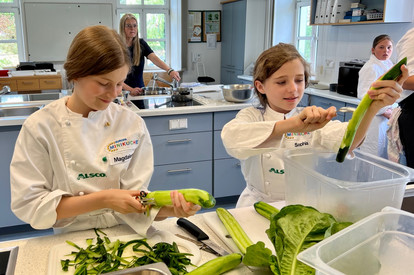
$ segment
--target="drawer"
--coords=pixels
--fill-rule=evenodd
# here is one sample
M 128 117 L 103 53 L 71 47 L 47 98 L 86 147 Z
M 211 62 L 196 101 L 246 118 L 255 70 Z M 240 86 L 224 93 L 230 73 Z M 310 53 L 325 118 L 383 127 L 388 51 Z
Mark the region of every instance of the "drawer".
M 213 153 L 213 158 L 216 159 L 230 158 L 231 156 L 228 154 L 227 153 L 222 141 L 221 136 L 221 131 L 214 131 L 214 139 L 213 146 L 214 150 Z
M 62 82 L 61 78 L 50 78 L 46 79 L 39 79 L 39 83 L 40 87 L 41 90 L 56 89 L 61 89 L 62 87 Z
M 17 87 L 19 91 L 25 91 L 40 90 L 39 80 L 37 79 L 24 79 L 20 80 L 17 80 Z
M 154 136 L 151 137 L 154 150 L 154 161 L 155 165 L 160 165 L 184 162 L 208 160 L 212 160 L 212 132 L 200 132 L 198 133 L 189 133 L 172 135 Z
M 237 115 L 238 111 L 226 111 L 224 112 L 215 112 L 214 115 L 214 130 L 221 130 L 226 123 L 233 119 Z
M 213 193 L 212 188 L 212 161 L 204 161 L 200 162 L 196 162 L 167 165 L 155 166 L 153 175 L 148 189 L 152 191 L 157 190 L 171 190 L 189 188 L 198 188 L 207 191 L 211 194 Z
M 199 114 L 189 114 L 165 116 L 148 117 L 144 117 L 146 124 L 151 136 L 157 135 L 161 135 L 183 133 L 195 132 L 206 131 L 212 131 L 212 113 L 201 113 Z M 186 123 L 186 127 L 179 129 L 171 129 L 171 124 L 173 124 L 179 120 L 184 124 Z
M 246 183 L 242 174 L 239 160 L 233 158 L 229 159 L 215 160 L 214 163 L 214 197 L 218 198 L 219 197 L 236 196 L 240 195 L 246 186 Z
M 0 90 L 1 90 L 3 86 L 9 86 L 12 92 L 13 91 L 17 91 L 17 82 L 18 81 L 7 78 L 3 78 L 5 79 L 0 79 Z

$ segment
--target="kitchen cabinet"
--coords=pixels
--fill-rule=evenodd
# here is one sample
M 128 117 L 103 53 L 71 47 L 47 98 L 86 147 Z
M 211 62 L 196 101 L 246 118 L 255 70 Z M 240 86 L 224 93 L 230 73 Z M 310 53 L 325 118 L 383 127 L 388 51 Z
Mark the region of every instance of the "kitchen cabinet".
M 241 1 L 224 2 L 222 6 L 221 59 L 221 84 L 232 84 L 241 83 L 241 80 L 237 78 L 237 75 L 243 75 L 245 69 L 250 64 L 255 61 L 260 54 L 265 48 L 265 39 L 267 14 L 266 10 L 267 0 L 239 0 Z
M 11 226 L 21 225 L 25 223 L 20 220 L 12 213 L 10 205 L 11 201 L 10 190 L 10 171 L 9 169 L 14 150 L 14 146 L 21 128 L 21 126 L 4 126 L 0 128 L 0 141 L 1 139 L 0 148 L 1 155 L 0 162 L 0 182 L 1 186 L 0 199 L 0 208 L 2 211 L 0 222 L 0 228 Z
M 340 25 L 363 24 L 393 23 L 413 22 L 413 15 L 414 1 L 410 0 L 372 0 L 350 1 L 353 2 L 359 2 L 365 5 L 367 10 L 377 9 L 383 12 L 383 18 L 380 20 L 370 20 L 357 22 L 337 23 L 315 24 L 315 19 L 317 2 L 323 0 L 311 0 L 311 14 L 310 21 L 311 25 Z
M 239 196 L 244 189 L 246 185 L 243 175 L 241 171 L 240 161 L 227 154 L 221 139 L 221 130 L 226 123 L 235 117 L 238 111 L 228 111 L 226 112 L 218 112 L 214 113 L 214 134 L 213 139 L 214 149 L 213 153 L 214 159 L 214 166 L 213 175 L 214 179 L 213 184 L 214 184 L 213 193 L 214 197 Z
M 212 185 L 212 113 L 147 117 L 144 118 L 152 139 L 154 152 L 154 173 L 151 180 L 149 190 L 166 190 L 188 188 L 199 188 L 207 191 L 213 194 Z
M 58 90 L 62 89 L 62 79 L 60 74 L 55 75 L 49 75 L 27 76 L 0 77 L 0 87 L 7 85 L 11 87 L 11 91 L 17 91 L 18 93 L 33 92 L 44 90 Z
M 240 169 L 240 162 L 227 154 L 221 140 L 221 130 L 225 123 L 234 118 L 238 111 L 226 111 L 221 112 L 194 114 L 161 116 L 153 117 L 144 117 L 148 129 L 151 135 L 154 152 L 154 173 L 149 186 L 149 190 L 166 190 L 188 188 L 197 188 L 205 190 L 211 193 L 216 198 L 240 195 L 245 186 L 245 182 Z M 169 126 L 175 121 L 180 121 L 187 125 L 187 128 L 173 129 Z
M 341 101 L 331 99 L 313 95 L 310 95 L 309 103 L 309 107 L 310 106 L 314 105 L 326 109 L 332 106 L 335 106 L 337 110 L 342 107 L 352 107 L 356 109 L 357 105 L 352 104 Z M 349 121 L 352 117 L 352 113 L 345 113 L 337 112 L 337 117 L 333 119 L 339 120 L 343 122 Z

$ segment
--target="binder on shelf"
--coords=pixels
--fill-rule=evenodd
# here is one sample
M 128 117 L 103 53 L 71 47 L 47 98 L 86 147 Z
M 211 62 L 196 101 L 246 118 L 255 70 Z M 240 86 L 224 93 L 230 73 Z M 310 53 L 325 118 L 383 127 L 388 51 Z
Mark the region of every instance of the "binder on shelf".
M 344 17 L 347 11 L 350 11 L 351 4 L 352 0 L 335 0 L 335 3 L 333 7 L 332 12 L 330 23 L 338 23 L 340 19 L 341 20 L 345 18 Z
M 327 4 L 328 0 L 322 0 L 321 6 L 320 17 L 320 24 L 324 24 L 325 23 L 325 19 L 327 8 Z
M 322 22 L 326 24 L 330 23 L 330 22 L 332 15 L 333 8 L 335 0 L 327 0 L 326 13 L 324 18 L 324 22 Z
M 317 0 L 316 5 L 315 13 L 315 17 L 314 24 L 320 24 L 320 16 L 321 6 L 322 0 Z

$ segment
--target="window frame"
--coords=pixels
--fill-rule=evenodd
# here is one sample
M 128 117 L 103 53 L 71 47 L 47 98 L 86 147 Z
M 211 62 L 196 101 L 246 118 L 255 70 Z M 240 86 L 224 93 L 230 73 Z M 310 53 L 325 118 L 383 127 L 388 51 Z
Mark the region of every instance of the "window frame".
M 317 55 L 318 41 L 318 37 L 319 31 L 318 26 L 314 25 L 308 25 L 313 28 L 312 29 L 312 35 L 310 36 L 300 36 L 300 9 L 307 6 L 311 7 L 311 1 L 309 0 L 297 0 L 296 4 L 295 19 L 296 26 L 295 27 L 295 44 L 296 48 L 299 48 L 299 45 L 300 41 L 311 41 L 311 54 L 310 61 L 307 61 L 310 63 L 311 69 L 311 70 L 315 72 L 316 71 Z M 309 19 L 308 18 L 310 24 L 310 17 Z
M 128 13 L 139 14 L 139 18 L 140 22 L 138 23 L 139 27 L 139 37 L 144 39 L 146 42 L 155 41 L 160 41 L 165 42 L 165 60 L 162 60 L 167 64 L 172 64 L 171 51 L 172 43 L 171 39 L 170 4 L 170 0 L 165 0 L 165 5 L 130 5 L 120 4 L 120 0 L 117 0 L 116 12 L 118 25 L 117 28 L 119 28 L 119 22 L 123 14 Z M 149 13 L 155 13 L 164 14 L 165 18 L 165 39 L 147 39 L 146 16 Z M 154 71 L 161 70 L 150 61 L 145 59 L 144 71 Z
M 15 39 L 7 40 L 1 40 L 0 38 L 0 43 L 17 43 L 18 56 L 19 62 L 20 62 L 24 61 L 25 55 L 24 47 L 23 32 L 21 21 L 21 15 L 17 0 L 13 1 L 15 2 L 9 3 L 2 3 L 2 5 L 0 8 L 0 13 L 14 13 L 15 24 L 16 32 L 16 37 Z M 16 66 L 18 65 L 17 63 Z

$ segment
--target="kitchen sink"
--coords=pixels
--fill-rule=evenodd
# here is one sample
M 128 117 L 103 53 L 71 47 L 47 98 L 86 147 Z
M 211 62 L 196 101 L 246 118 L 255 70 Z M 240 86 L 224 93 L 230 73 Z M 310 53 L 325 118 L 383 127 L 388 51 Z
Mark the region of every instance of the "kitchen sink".
M 13 105 L 0 107 L 0 117 L 4 117 L 21 116 L 28 116 L 35 112 L 43 107 L 43 105 L 39 106 L 31 106 L 26 105 L 22 104 L 24 105 Z
M 1 95 L 0 98 L 0 103 L 14 103 L 21 102 L 36 101 L 40 101 L 55 100 L 60 98 L 61 97 L 61 93 L 57 92 L 55 93 L 46 93 L 26 94 L 13 94 Z

